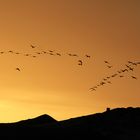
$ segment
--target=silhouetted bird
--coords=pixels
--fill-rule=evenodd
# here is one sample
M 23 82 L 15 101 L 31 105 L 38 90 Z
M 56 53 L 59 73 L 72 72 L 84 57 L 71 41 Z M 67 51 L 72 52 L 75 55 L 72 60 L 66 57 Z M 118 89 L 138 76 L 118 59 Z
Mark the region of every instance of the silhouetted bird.
M 136 79 L 138 78 L 134 76 L 130 76 L 134 79 Z
M 54 55 L 53 53 L 49 53 L 47 54 Z
M 2 54 L 5 52 L 0 52 Z
M 48 50 L 50 53 L 55 52 L 52 50 Z
M 126 64 L 125 65 L 128 69 L 130 66 Z
M 114 66 L 107 65 L 108 68 L 112 68 Z
M 123 72 L 128 71 L 128 69 L 122 69 L 124 70 L 120 70 Z
M 103 61 L 107 64 L 109 64 L 109 62 L 107 61 Z
M 79 63 L 77 64 L 82 66 L 83 64 L 82 60 L 78 60 Z
M 114 77 L 118 75 L 119 74 L 114 74 L 110 77 Z
M 117 71 L 118 73 L 122 73 L 122 71 Z
M 135 68 L 129 67 L 129 70 L 133 71 L 134 69 Z
M 72 56 L 74 56 L 78 57 L 78 55 L 76 54 L 72 54 Z
M 133 65 L 137 66 L 137 63 L 132 62 L 132 66 Z
M 45 54 L 48 52 L 45 51 L 41 51 Z
M 111 81 L 108 81 L 106 82 L 111 84 Z
M 35 53 L 40 55 L 42 53 L 39 52 L 37 52 Z
M 132 64 L 134 62 L 128 61 L 128 63 Z
M 130 65 L 126 65 L 127 69 L 128 67 L 130 71 L 132 68 Z
M 72 56 L 72 54 L 70 53 L 67 54 L 70 56 Z
M 90 88 L 91 91 L 96 91 L 96 89 L 94 88 Z
M 86 54 L 85 56 L 88 58 L 92 57 L 91 56 Z
M 100 82 L 100 86 L 101 85 L 107 84 L 104 82 Z
M 104 78 L 102 79 L 105 81 L 108 79 Z
M 37 47 L 33 45 L 29 45 L 32 47 L 30 48 L 35 48 Z
M 68 53 L 69 56 L 73 56 L 78 57 L 78 56 L 79 55 L 75 54 Z
M 17 71 L 22 71 L 18 68 L 16 68 Z
M 95 89 L 99 87 L 95 86 L 92 88 L 96 88 Z
M 31 54 L 25 54 L 25 56 L 29 56 Z
M 21 54 L 17 52 L 17 53 L 14 54 Z
M 13 53 L 13 51 L 8 51 L 9 53 Z
M 56 55 L 61 56 L 61 54 L 60 53 L 56 53 Z

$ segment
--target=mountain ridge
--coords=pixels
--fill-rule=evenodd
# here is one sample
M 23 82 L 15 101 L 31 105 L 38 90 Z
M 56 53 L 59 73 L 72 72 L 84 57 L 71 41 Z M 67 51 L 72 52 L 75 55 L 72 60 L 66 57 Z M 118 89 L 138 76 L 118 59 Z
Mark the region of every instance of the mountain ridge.
M 126 108 L 121 108 L 109 109 L 109 108 L 105 111 L 101 113 L 92 114 L 69 119 L 60 121 L 58 121 L 49 116 L 50 115 L 45 114 L 32 119 L 25 120 L 18 122 L 10 124 L 2 125 L 0 125 L 0 129 L 1 135 L 5 139 L 9 139 L 17 137 L 20 139 L 30 139 L 32 138 L 37 139 L 35 138 L 42 139 L 46 138 L 57 139 L 77 139 L 81 138 L 88 139 L 110 139 L 119 140 L 123 139 L 131 140 L 129 139 L 139 140 L 140 138 L 140 107 L 128 107 Z

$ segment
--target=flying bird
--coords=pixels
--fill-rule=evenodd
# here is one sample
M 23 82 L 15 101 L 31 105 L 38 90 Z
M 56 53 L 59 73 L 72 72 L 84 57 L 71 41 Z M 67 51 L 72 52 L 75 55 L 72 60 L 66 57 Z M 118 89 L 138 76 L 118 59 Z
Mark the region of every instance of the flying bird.
M 104 61 L 106 64 L 110 64 L 108 61 Z
M 134 63 L 132 61 L 128 61 L 128 63 Z
M 77 64 L 82 66 L 83 64 L 82 60 L 78 60 L 79 63 Z
M 45 54 L 48 52 L 45 51 L 41 51 Z
M 133 71 L 135 69 L 130 67 L 129 66 L 129 70 Z
M 54 55 L 54 54 L 50 52 L 50 53 L 47 54 L 53 55 Z
M 126 66 L 129 70 L 133 71 L 134 68 L 130 67 L 132 66 L 127 65 Z
M 109 79 L 111 77 L 108 76 L 105 78 Z
M 91 88 L 88 90 L 95 91 L 97 90 L 95 88 Z
M 105 81 L 108 79 L 104 78 L 102 79 Z
M 52 50 L 48 50 L 50 53 L 55 52 Z
M 85 56 L 88 58 L 92 57 L 91 56 L 86 54 Z
M 61 54 L 60 53 L 56 53 L 56 55 L 61 56 Z
M 112 68 L 114 66 L 107 65 L 108 68 Z
M 114 74 L 110 77 L 114 77 L 118 75 L 119 74 Z
M 127 65 L 126 66 L 129 70 L 133 71 L 134 68 L 130 67 L 132 66 Z
M 21 71 L 20 68 L 16 68 L 17 71 Z
M 25 54 L 25 56 L 29 56 L 31 54 Z
M 35 48 L 37 47 L 33 45 L 29 45 L 32 46 L 30 47 L 34 49 Z
M 72 54 L 72 56 L 74 56 L 78 57 L 78 55 L 76 54 Z
M 133 76 L 131 76 L 132 78 L 137 80 L 137 77 Z
M 118 73 L 122 73 L 122 71 L 117 71 Z
M 16 53 L 14 54 L 21 54 L 18 52 Z
M 37 52 L 35 53 L 40 55 L 42 53 L 39 52 Z
M 13 53 L 13 51 L 8 51 L 9 53 Z
M 68 53 L 69 56 L 73 56 L 78 57 L 78 56 L 79 55 L 75 54 Z
M 72 56 L 72 54 L 70 53 L 67 54 L 70 56 Z
M 122 69 L 124 70 L 120 70 L 123 72 L 128 71 L 128 69 Z
M 137 66 L 137 63 L 132 62 L 134 63 L 131 64 Z
M 131 66 L 129 65 L 124 65 L 128 68 L 131 69 Z
M 111 81 L 107 81 L 107 83 L 112 84 Z
M 107 84 L 104 82 L 100 82 L 100 86 L 101 85 Z

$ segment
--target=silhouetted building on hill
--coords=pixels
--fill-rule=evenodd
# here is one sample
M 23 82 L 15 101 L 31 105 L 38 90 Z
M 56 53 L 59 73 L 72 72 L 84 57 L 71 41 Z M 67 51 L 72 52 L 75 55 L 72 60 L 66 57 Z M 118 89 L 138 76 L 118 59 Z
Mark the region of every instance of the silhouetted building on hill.
M 101 139 L 102 140 L 106 140 L 104 139 L 111 140 L 140 140 L 140 108 L 135 108 L 129 107 L 127 108 L 117 108 L 113 109 L 107 108 L 105 112 L 101 113 L 98 113 L 80 117 L 70 119 L 62 121 L 57 121 L 48 115 L 43 115 L 36 118 L 26 120 L 15 123 L 4 124 L 0 124 L 0 138 L 3 140 L 10 140 L 14 139 L 25 140 L 35 139 L 42 140 L 44 139 L 65 140 L 85 139 L 90 140 L 90 139 L 97 140 Z
M 109 112 L 111 110 L 108 106 L 108 108 L 106 108 L 106 111 Z

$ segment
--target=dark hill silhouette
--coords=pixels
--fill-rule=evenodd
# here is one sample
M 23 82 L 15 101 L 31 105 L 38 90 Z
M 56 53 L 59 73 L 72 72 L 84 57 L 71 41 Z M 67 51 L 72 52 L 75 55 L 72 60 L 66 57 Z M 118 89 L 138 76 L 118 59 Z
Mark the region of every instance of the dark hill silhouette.
M 75 139 L 82 139 L 82 138 L 87 140 L 90 139 L 96 140 L 100 139 L 115 140 L 140 140 L 140 108 L 135 108 L 129 107 L 127 108 L 118 108 L 110 110 L 110 109 L 102 113 L 92 114 L 91 115 L 83 116 L 62 121 L 57 121 L 51 117 L 47 115 L 43 115 L 36 118 L 22 121 L 15 123 L 4 124 L 0 124 L 0 135 L 1 139 L 7 140 L 8 139 L 27 139 L 25 140 L 32 139 L 36 139 L 40 140 L 49 139 L 66 139 L 64 140 L 70 139 L 74 140 Z
M 39 125 L 45 125 L 46 124 L 53 123 L 57 122 L 55 119 L 50 116 L 46 114 L 42 115 L 32 119 L 24 120 L 20 121 L 16 123 L 14 123 L 12 124 L 19 125 L 30 125 L 28 126 L 32 125 L 36 125 L 34 126 Z

